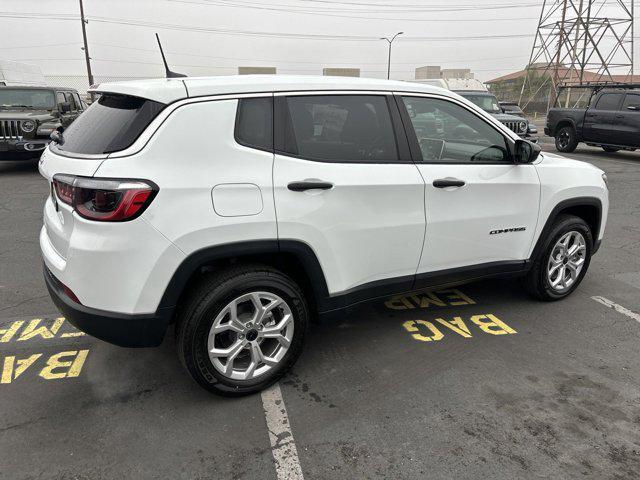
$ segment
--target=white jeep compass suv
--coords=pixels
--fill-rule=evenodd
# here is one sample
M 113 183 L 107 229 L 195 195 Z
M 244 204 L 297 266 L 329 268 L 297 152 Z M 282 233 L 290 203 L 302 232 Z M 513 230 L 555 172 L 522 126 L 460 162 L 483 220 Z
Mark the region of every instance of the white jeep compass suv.
M 175 324 L 179 356 L 192 377 L 204 388 L 225 395 L 247 394 L 267 387 L 289 369 L 301 352 L 310 318 L 375 298 L 496 276 L 521 276 L 528 291 L 544 301 L 565 298 L 579 285 L 603 236 L 609 203 L 604 173 L 591 165 L 545 153 L 457 94 L 432 86 L 368 79 L 278 76 L 223 77 L 166 79 L 103 84 L 94 89 L 101 97 L 52 143 L 40 158 L 40 172 L 51 183 L 40 238 L 47 287 L 56 305 L 71 323 L 93 336 L 124 347 L 159 346 L 170 323 Z

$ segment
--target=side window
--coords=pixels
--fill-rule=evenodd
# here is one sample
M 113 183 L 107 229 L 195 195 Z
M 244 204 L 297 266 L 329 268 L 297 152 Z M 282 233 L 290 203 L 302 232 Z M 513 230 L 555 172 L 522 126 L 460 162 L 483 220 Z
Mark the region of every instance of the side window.
M 468 110 L 452 102 L 433 98 L 421 97 L 403 97 L 403 101 L 407 110 L 419 144 L 423 162 L 433 163 L 511 163 L 505 136 L 484 120 Z
M 60 104 L 64 103 L 67 101 L 65 96 L 63 92 L 57 92 L 56 97 L 57 99 L 57 103 Z
M 640 94 L 627 93 L 625 99 L 623 103 L 622 110 L 640 110 Z M 637 108 L 632 108 L 630 109 L 627 107 L 635 107 Z
M 310 96 L 292 96 L 286 98 L 284 151 L 289 153 L 313 160 L 332 162 L 395 162 L 399 160 L 395 136 L 386 97 L 381 95 L 314 95 Z
M 77 110 L 81 111 L 82 109 L 83 111 L 83 106 L 80 100 L 78 93 L 73 92 L 72 95 L 76 105 Z
M 78 105 L 77 105 L 73 96 L 71 92 L 65 92 L 65 96 L 66 96 L 68 103 L 69 101 L 71 111 L 77 111 L 78 109 Z
M 622 93 L 604 93 L 599 98 L 595 107 L 596 110 L 618 110 L 619 105 L 622 97 Z
M 260 97 L 258 98 L 247 98 L 239 99 L 236 117 L 235 132 L 235 138 L 238 143 L 245 146 L 262 150 L 273 151 L 273 97 Z

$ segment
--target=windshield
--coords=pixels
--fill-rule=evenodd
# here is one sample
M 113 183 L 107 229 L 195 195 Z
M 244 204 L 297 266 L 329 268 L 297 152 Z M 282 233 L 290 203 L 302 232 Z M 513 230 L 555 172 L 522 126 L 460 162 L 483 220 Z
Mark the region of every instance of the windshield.
M 499 105 L 496 97 L 492 95 L 482 95 L 464 94 L 460 94 L 464 97 L 485 111 L 494 114 L 499 113 L 503 113 Z
M 0 108 L 14 108 L 18 107 L 49 110 L 55 108 L 55 99 L 53 91 L 47 90 L 25 89 L 12 89 L 4 87 L 0 89 Z

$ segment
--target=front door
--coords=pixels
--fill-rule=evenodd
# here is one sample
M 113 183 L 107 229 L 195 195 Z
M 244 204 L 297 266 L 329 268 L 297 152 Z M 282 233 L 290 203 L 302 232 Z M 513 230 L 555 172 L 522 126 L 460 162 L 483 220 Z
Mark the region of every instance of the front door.
M 405 134 L 401 131 L 397 107 L 392 96 L 374 92 L 370 94 L 298 94 L 276 95 L 275 134 L 274 192 L 279 240 L 283 242 L 290 239 L 303 241 L 312 248 L 321 265 L 330 295 L 337 296 L 363 293 L 364 297 L 411 289 L 422 247 L 425 227 L 424 206 L 424 183 L 416 165 L 411 161 Z
M 397 103 L 406 109 L 403 113 L 408 123 L 416 128 L 408 133 L 414 146 L 414 156 L 418 156 L 418 167 L 425 181 L 426 233 L 418 274 L 426 274 L 482 265 L 521 267 L 530 250 L 538 216 L 540 186 L 535 166 L 530 164 L 514 164 L 509 153 L 509 139 L 497 128 L 461 102 L 434 96 L 402 96 Z

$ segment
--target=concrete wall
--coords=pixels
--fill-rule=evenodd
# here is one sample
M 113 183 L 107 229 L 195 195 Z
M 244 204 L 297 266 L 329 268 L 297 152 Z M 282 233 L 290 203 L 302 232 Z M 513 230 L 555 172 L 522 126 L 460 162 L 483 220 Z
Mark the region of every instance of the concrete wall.
M 460 78 L 465 79 L 474 79 L 474 74 L 468 69 L 442 69 L 441 74 L 444 79 Z
M 415 69 L 415 80 L 432 79 L 441 79 L 441 66 L 422 66 L 424 67 L 419 67 Z
M 276 67 L 238 67 L 238 75 L 261 74 L 276 74 Z
M 337 76 L 356 77 L 360 77 L 360 68 L 332 68 L 323 68 L 323 76 Z

